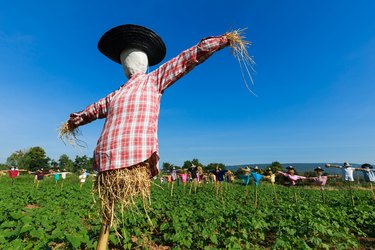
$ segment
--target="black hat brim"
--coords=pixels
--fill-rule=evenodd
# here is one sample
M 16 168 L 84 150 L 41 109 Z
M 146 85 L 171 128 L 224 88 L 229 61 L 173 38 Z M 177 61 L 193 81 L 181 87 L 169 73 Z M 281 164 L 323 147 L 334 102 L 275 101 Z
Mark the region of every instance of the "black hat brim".
M 121 64 L 120 55 L 124 49 L 133 48 L 139 49 L 147 54 L 149 66 L 155 65 L 161 62 L 164 58 L 166 54 L 166 48 L 164 43 L 160 36 L 153 31 L 149 29 L 142 26 L 131 24 L 127 24 L 125 25 L 121 25 L 111 29 L 104 34 L 100 39 L 98 43 L 98 47 L 99 51 L 112 60 L 117 63 Z

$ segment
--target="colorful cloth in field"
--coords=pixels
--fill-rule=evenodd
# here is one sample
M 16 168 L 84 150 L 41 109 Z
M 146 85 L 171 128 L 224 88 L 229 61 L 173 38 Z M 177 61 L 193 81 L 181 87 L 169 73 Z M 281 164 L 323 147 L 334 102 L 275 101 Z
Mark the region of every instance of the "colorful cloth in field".
M 229 170 L 222 170 L 218 171 L 214 170 L 209 171 L 214 174 L 216 177 L 216 181 L 217 181 L 221 182 L 224 181 L 224 177 L 225 173 Z
M 242 180 L 244 185 L 248 185 L 251 179 L 251 175 L 249 174 L 247 175 L 241 175 L 240 177 Z
M 81 183 L 85 183 L 87 177 L 88 176 L 84 174 L 86 173 L 84 173 L 80 175 L 79 178 L 79 179 Z
M 179 174 L 181 177 L 183 183 L 186 183 L 188 174 Z
M 253 177 L 255 186 L 258 186 L 260 181 L 264 176 L 255 172 L 251 172 L 251 176 Z
M 59 173 L 55 173 L 54 176 L 54 180 L 57 181 L 60 179 L 60 174 Z
M 321 186 L 324 186 L 326 183 L 328 179 L 328 177 L 326 176 L 319 176 L 317 177 L 313 177 L 313 179 L 315 182 L 317 184 Z
M 296 185 L 296 181 L 300 179 L 306 179 L 306 177 L 302 176 L 294 175 L 290 175 L 290 174 L 279 171 L 276 172 L 278 173 L 289 179 L 291 183 L 293 186 Z
M 161 97 L 164 91 L 180 78 L 189 72 L 196 66 L 203 62 L 215 52 L 220 50 L 228 45 L 228 41 L 225 35 L 217 37 L 210 37 L 202 40 L 195 46 L 182 52 L 181 54 L 160 66 L 158 69 L 148 74 L 136 74 L 117 90 L 80 112 L 71 114 L 71 119 L 79 117 L 78 121 L 73 124 L 77 127 L 88 123 L 100 118 L 106 118 L 103 130 L 98 140 L 97 146 L 94 152 L 94 170 L 101 172 L 104 171 L 129 167 L 145 161 L 149 160 L 151 168 L 151 176 L 158 174 L 158 141 L 157 137 L 158 121 Z
M 168 183 L 171 183 L 172 181 L 172 176 L 168 175 L 167 177 L 166 175 Z
M 356 168 L 350 167 L 344 167 L 340 166 L 339 168 L 341 169 L 343 177 L 345 181 L 349 181 L 353 182 L 354 180 L 354 176 L 353 176 L 355 169 Z
M 44 176 L 44 173 L 42 172 L 40 172 L 36 174 L 37 180 L 43 180 Z
M 172 170 L 171 175 L 173 181 L 175 181 L 177 178 L 177 171 L 176 170 Z
M 271 183 L 275 183 L 276 175 L 275 174 L 271 174 L 263 177 L 269 179 Z
M 12 179 L 17 177 L 19 175 L 19 171 L 17 170 L 8 170 L 8 174 L 11 179 L 12 177 Z
M 369 169 L 363 170 L 364 181 L 365 180 L 367 182 L 375 182 L 375 169 L 371 169 L 367 168 Z
M 197 171 L 198 171 L 197 167 L 192 167 L 188 168 L 189 173 L 190 172 L 192 179 L 196 179 L 197 177 Z
M 325 186 L 328 179 L 328 176 L 317 176 L 319 177 L 314 177 L 312 178 L 316 184 L 320 186 L 322 188 L 320 189 L 324 189 L 324 185 Z

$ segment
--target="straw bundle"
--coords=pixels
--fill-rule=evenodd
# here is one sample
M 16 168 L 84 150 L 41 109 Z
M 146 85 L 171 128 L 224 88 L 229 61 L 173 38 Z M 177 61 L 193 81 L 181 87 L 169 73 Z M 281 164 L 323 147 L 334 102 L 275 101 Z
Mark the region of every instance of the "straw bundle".
M 253 66 L 255 63 L 253 59 L 249 54 L 247 50 L 248 48 L 251 44 L 251 42 L 244 40 L 247 38 L 243 35 L 246 28 L 244 29 L 240 29 L 236 30 L 226 33 L 226 36 L 229 41 L 229 44 L 232 49 L 232 53 L 239 63 L 243 79 L 247 88 L 251 93 L 255 95 L 251 89 L 250 88 L 246 80 L 244 69 L 250 80 L 253 84 L 253 80 L 250 71 L 254 71 Z
M 83 141 L 78 139 L 77 136 L 81 134 L 79 129 L 78 127 L 74 127 L 72 123 L 68 120 L 68 121 L 62 124 L 58 130 L 59 138 L 64 142 L 62 143 L 66 144 L 66 142 L 71 145 L 75 147 L 77 146 L 80 147 L 86 147 L 82 144 L 86 144 Z
M 97 198 L 100 202 L 99 210 L 101 218 L 102 224 L 113 226 L 116 230 L 117 226 L 122 222 L 117 216 L 120 211 L 122 216 L 124 212 L 136 206 L 137 197 L 140 197 L 143 201 L 144 209 L 147 202 L 147 200 L 150 196 L 150 171 L 148 163 L 143 163 L 134 167 L 106 171 L 99 173 L 94 184 L 94 191 L 97 195 Z M 145 210 L 147 214 L 146 208 Z

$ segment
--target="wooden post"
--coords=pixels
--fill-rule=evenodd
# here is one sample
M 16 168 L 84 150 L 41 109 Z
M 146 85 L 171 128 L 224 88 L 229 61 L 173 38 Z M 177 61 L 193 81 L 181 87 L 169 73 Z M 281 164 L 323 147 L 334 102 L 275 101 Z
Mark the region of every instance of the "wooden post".
M 372 182 L 370 182 L 370 187 L 372 195 L 372 199 L 374 199 L 375 201 L 375 194 L 373 188 Z
M 96 250 L 106 250 L 107 248 L 109 232 L 110 232 L 110 226 L 105 224 L 102 224 L 99 234 L 99 237 L 97 246 Z
M 325 195 L 324 190 L 321 186 L 321 195 L 323 204 L 325 204 Z
M 246 185 L 246 195 L 245 196 L 246 200 L 246 204 L 248 204 L 248 185 Z
M 216 180 L 215 184 L 216 190 L 216 199 L 218 199 L 218 186 L 219 184 Z
M 174 182 L 175 181 L 172 181 L 171 188 L 171 196 L 173 196 Z
M 254 189 L 254 208 L 257 208 L 257 187 L 255 184 Z
M 220 182 L 220 190 L 222 203 L 224 203 L 223 192 L 223 186 Z
M 278 200 L 276 191 L 274 183 L 271 183 L 273 190 L 276 202 Z
M 352 191 L 351 182 L 349 179 L 348 184 L 349 182 L 349 186 L 350 194 L 353 208 L 355 206 L 354 197 Z

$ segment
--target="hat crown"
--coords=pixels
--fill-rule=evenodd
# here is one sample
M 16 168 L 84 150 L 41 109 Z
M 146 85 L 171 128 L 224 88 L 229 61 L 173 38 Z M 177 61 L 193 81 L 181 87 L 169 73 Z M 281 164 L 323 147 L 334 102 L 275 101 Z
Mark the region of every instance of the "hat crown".
M 100 52 L 101 52 L 110 59 L 120 64 L 121 64 L 120 56 L 121 52 L 125 49 L 132 48 L 138 49 L 146 53 L 148 58 L 149 64 L 151 66 L 155 65 L 161 62 L 164 58 L 166 54 L 166 48 L 164 43 L 160 36 L 153 31 L 145 27 L 137 25 L 131 24 L 125 24 L 113 28 L 107 31 L 100 39 L 98 43 L 98 48 Z

